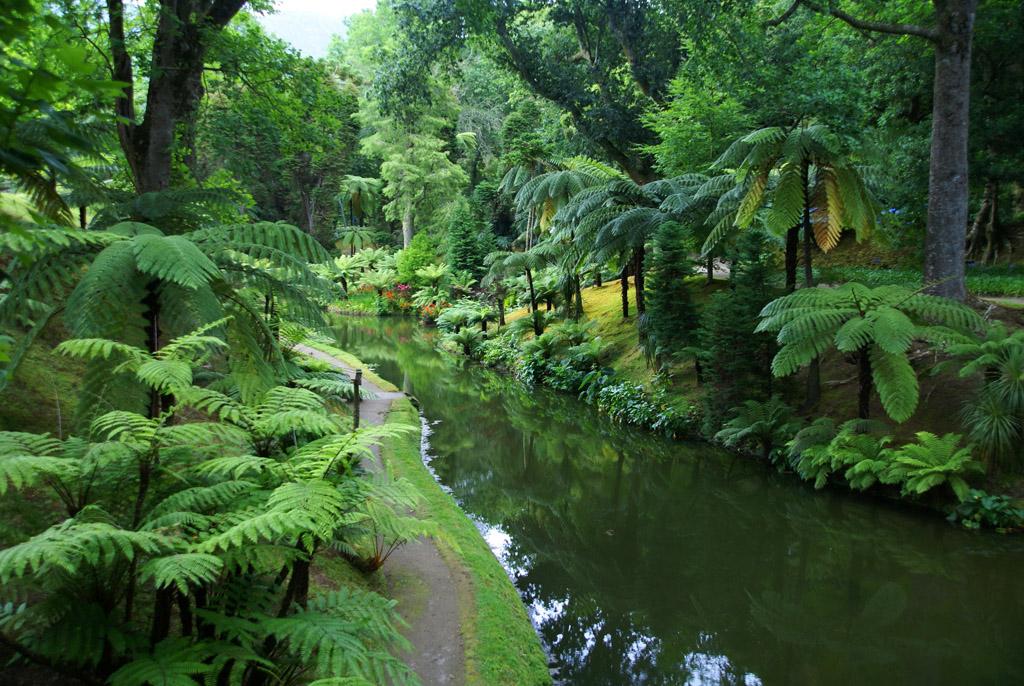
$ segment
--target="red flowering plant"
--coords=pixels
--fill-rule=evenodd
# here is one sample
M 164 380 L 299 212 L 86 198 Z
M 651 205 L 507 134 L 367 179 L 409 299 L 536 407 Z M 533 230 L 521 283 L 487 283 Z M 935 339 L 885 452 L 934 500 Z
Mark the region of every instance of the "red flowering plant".
M 421 320 L 426 324 L 433 324 L 436 320 L 439 310 L 438 306 L 434 303 L 430 303 L 421 307 L 419 312 Z

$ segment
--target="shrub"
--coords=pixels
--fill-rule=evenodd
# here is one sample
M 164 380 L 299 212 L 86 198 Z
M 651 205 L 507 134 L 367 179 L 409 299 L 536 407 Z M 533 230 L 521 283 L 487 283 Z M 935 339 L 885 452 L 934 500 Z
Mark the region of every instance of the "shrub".
M 414 283 L 417 271 L 434 263 L 435 259 L 435 247 L 428 233 L 422 231 L 414 236 L 408 248 L 403 249 L 396 254 L 395 263 L 399 282 L 406 283 Z
M 920 495 L 938 486 L 945 484 L 949 486 L 959 501 L 967 499 L 970 489 L 964 477 L 982 472 L 981 465 L 972 459 L 970 446 L 964 448 L 958 447 L 963 437 L 950 432 L 941 437 L 928 432 L 917 432 L 917 443 L 905 445 L 893 452 L 891 461 L 881 475 L 883 483 L 900 484 L 904 496 Z
M 812 424 L 802 429 L 787 444 L 789 462 L 803 480 L 813 480 L 815 489 L 823 488 L 831 476 L 841 471 L 851 488 L 863 491 L 876 483 L 889 462 L 888 446 L 892 437 L 879 435 L 883 426 L 880 422 L 857 419 L 850 420 L 837 427 L 834 420 L 826 417 L 816 419 Z
M 752 443 L 758 446 L 762 457 L 766 460 L 774 462 L 775 449 L 789 439 L 796 429 L 795 417 L 792 409 L 776 395 L 766 401 L 749 400 L 733 410 L 735 416 L 725 424 L 724 428 L 715 434 L 715 439 L 730 447 L 739 447 Z
M 698 333 L 700 376 L 704 386 L 702 397 L 705 422 L 704 435 L 714 435 L 731 408 L 748 399 L 761 400 L 770 397 L 773 392 L 770 364 L 776 348 L 771 336 L 753 333 L 757 323 L 757 315 L 773 296 L 768 286 L 770 261 L 766 236 L 753 230 L 741 233 L 733 263 L 733 290 L 713 295 L 701 316 L 701 326 Z
M 1008 496 L 990 494 L 980 489 L 970 489 L 965 497 L 950 514 L 949 521 L 958 522 L 966 528 L 975 529 L 985 526 L 1001 530 L 1019 529 L 1024 526 L 1024 509 L 1015 506 Z

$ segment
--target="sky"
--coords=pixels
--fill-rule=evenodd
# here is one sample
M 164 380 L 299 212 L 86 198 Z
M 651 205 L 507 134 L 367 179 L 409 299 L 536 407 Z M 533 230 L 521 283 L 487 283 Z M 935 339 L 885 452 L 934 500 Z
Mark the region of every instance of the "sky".
M 277 10 L 274 14 L 257 15 L 259 22 L 270 32 L 287 41 L 307 55 L 320 58 L 325 55 L 331 36 L 344 33 L 344 19 L 365 9 L 370 9 L 376 7 L 376 0 L 275 0 L 274 4 Z

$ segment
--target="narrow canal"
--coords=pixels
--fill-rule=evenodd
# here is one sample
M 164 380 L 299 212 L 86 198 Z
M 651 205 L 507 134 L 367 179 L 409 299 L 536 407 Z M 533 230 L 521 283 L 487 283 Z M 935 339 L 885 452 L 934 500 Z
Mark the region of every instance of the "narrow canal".
M 791 477 L 700 443 L 678 443 L 611 424 L 571 396 L 530 388 L 500 374 L 456 363 L 433 351 L 431 333 L 403 319 L 342 318 L 334 328 L 340 344 L 419 399 L 429 428 L 429 465 L 479 526 L 515 583 L 563 681 L 568 684 L 1024 684 L 1024 538 L 964 532 L 942 520 L 863 497 L 815 491 Z

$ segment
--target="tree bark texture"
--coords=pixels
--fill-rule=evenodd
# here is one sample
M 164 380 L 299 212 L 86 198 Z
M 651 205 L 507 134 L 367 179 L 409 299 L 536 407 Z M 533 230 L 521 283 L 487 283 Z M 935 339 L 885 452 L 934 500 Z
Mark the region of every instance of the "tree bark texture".
M 106 0 L 108 19 L 108 36 L 112 59 L 112 79 L 127 83 L 123 96 L 115 100 L 115 112 L 119 117 L 118 134 L 137 192 L 142 193 L 164 190 L 170 186 L 175 139 L 180 124 L 191 129 L 203 94 L 202 75 L 211 31 L 221 30 L 245 4 L 245 0 L 161 0 L 150 60 L 145 110 L 141 121 L 137 121 L 134 103 L 134 65 L 125 43 L 124 0 Z

